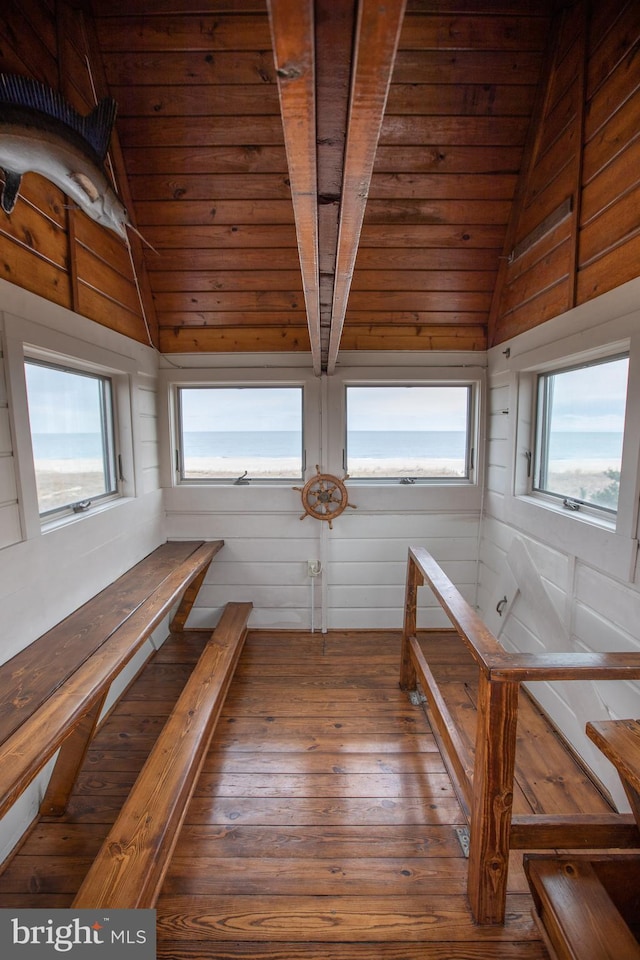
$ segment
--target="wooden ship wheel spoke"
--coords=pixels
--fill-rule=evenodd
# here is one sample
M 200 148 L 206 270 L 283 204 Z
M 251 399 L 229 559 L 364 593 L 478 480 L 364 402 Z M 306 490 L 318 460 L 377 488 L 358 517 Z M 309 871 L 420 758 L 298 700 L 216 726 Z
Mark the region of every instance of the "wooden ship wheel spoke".
M 348 502 L 348 493 L 344 481 L 333 475 L 321 473 L 320 468 L 316 465 L 317 474 L 308 480 L 304 487 L 296 487 L 292 489 L 300 491 L 304 512 L 301 516 L 301 520 L 308 516 L 321 520 L 327 521 L 332 530 L 332 521 L 337 517 L 348 507 L 356 510 L 356 506 Z

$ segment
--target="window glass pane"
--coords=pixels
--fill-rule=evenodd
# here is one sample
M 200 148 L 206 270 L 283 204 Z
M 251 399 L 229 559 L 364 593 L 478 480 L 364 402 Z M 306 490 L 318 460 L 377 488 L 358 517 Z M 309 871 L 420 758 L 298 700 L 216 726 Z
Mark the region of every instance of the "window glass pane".
M 182 480 L 216 479 L 235 479 L 246 474 L 248 479 L 299 479 L 302 475 L 302 387 L 272 387 L 198 387 L 179 389 Z
M 612 511 L 617 510 L 619 489 L 628 369 L 628 357 L 622 357 L 572 369 L 541 375 L 538 384 L 538 424 L 534 489 Z
M 469 477 L 469 432 L 471 387 L 466 386 L 399 386 L 347 387 L 347 474 L 353 478 L 412 478 L 465 479 Z
M 25 366 L 29 413 L 40 514 L 46 514 L 88 500 L 112 494 L 116 491 L 110 382 L 105 378 L 29 361 Z

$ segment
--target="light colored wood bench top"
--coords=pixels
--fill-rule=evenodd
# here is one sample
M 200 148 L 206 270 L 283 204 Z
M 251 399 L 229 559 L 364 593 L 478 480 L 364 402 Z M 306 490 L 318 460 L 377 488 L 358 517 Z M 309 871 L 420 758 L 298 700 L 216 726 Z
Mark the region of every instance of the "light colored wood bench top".
M 181 826 L 244 642 L 251 603 L 229 603 L 198 661 L 156 743 L 89 871 L 73 903 L 74 908 L 150 908 L 154 906 Z
M 4 814 L 44 765 L 64 743 L 53 780 L 52 798 L 45 808 L 47 813 L 61 812 L 73 778 L 96 724 L 100 710 L 112 681 L 177 602 L 184 598 L 175 616 L 183 623 L 195 598 L 194 585 L 200 586 L 208 567 L 223 542 L 187 541 L 164 544 L 56 626 L 0 667 L 0 816 Z

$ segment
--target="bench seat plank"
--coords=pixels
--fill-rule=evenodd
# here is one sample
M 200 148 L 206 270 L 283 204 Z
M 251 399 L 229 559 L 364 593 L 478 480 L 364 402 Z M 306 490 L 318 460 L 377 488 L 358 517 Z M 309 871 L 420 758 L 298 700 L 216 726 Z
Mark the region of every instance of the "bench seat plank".
M 74 901 L 73 908 L 149 908 L 154 906 L 181 826 L 244 642 L 251 603 L 229 603 L 190 677 Z
M 594 867 L 587 857 L 559 857 L 530 855 L 525 857 L 525 870 L 532 892 L 539 920 L 552 956 L 559 960 L 640 960 L 640 945 L 626 923 L 598 876 Z
M 4 742 L 83 662 L 90 657 L 175 570 L 177 566 L 185 562 L 202 546 L 202 541 L 166 542 L 95 596 L 0 667 L 0 743 Z
M 209 543 L 179 543 L 180 551 L 159 549 L 164 561 L 170 556 L 172 569 L 167 574 L 162 566 L 160 584 L 152 589 L 147 579 L 145 599 L 138 598 L 134 611 L 105 637 L 97 628 L 105 623 L 99 617 L 95 627 L 101 638 L 89 656 L 82 658 L 74 671 L 68 663 L 69 672 L 63 683 L 54 685 L 46 699 L 29 703 L 29 713 L 25 716 L 27 705 L 21 702 L 15 708 L 21 718 L 20 726 L 9 725 L 15 729 L 0 746 L 0 817 L 4 814 L 85 716 L 93 710 L 113 680 L 180 598 L 189 584 L 210 562 L 223 542 L 217 541 Z M 138 565 L 116 583 L 134 575 Z M 40 647 L 41 659 L 45 660 L 46 650 Z M 177 562 L 176 557 L 181 555 L 183 559 Z M 11 671 L 11 660 L 6 666 Z
M 640 828 L 640 720 L 634 719 L 605 721 L 592 721 L 587 724 L 586 731 L 589 737 L 615 766 L 621 779 L 637 823 Z

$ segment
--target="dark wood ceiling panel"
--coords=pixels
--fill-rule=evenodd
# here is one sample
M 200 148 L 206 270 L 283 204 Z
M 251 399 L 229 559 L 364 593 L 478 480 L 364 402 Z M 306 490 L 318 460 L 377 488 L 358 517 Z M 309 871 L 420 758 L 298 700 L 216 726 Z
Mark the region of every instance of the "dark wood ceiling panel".
M 497 2 L 476 3 L 466 0 L 434 4 L 410 0 L 404 21 L 377 154 L 342 342 L 356 348 L 425 349 L 480 349 L 486 347 L 486 326 L 527 135 L 549 29 L 549 3 L 514 5 Z
M 287 160 L 266 2 L 239 3 L 211 2 L 190 4 L 94 4 L 106 75 L 119 105 L 118 127 L 139 229 L 158 253 L 148 251 L 147 262 L 154 293 L 163 351 L 210 350 L 310 349 L 291 196 L 290 164 Z
M 140 53 L 135 50 L 102 53 L 106 71 L 116 89 L 122 87 L 129 89 L 141 86 L 165 86 L 169 77 L 175 84 L 196 85 L 220 85 L 226 88 L 231 85 L 275 84 L 276 79 L 270 47 L 265 50 L 224 52 L 217 51 L 213 52 L 168 51 Z M 180 97 L 180 90 L 175 94 Z
M 138 53 L 169 50 L 202 51 L 253 51 L 257 49 L 271 49 L 270 25 L 263 14 L 237 16 L 230 12 L 220 15 L 206 16 L 202 14 L 194 14 L 184 8 L 184 4 L 176 3 L 169 15 L 126 15 L 108 17 L 108 29 L 102 32 L 101 48 L 107 52 L 129 51 L 133 46 Z

